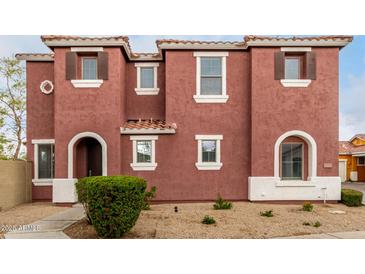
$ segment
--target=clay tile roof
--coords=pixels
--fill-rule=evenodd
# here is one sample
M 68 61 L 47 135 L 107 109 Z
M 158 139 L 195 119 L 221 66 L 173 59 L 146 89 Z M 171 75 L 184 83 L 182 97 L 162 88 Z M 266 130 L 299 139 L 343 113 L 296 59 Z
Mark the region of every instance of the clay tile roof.
M 167 122 L 163 120 L 155 120 L 151 119 L 145 120 L 139 119 L 141 120 L 130 120 L 126 122 L 123 126 L 124 129 L 162 129 L 160 130 L 169 129 L 176 129 L 176 124 L 172 123 L 172 124 L 165 123 Z
M 53 61 L 54 59 L 54 54 L 52 53 L 19 53 L 15 55 L 16 59 L 20 60 L 35 61 Z
M 243 45 L 243 42 L 239 42 L 235 41 L 236 42 L 230 41 L 208 41 L 190 40 L 185 40 L 167 39 L 159 39 L 161 40 L 156 40 L 156 42 L 157 46 L 164 43 L 165 44 L 210 44 L 214 45 L 214 44 L 233 45 Z
M 365 145 L 361 146 L 355 146 L 349 141 L 339 141 L 339 153 L 342 154 L 346 154 L 361 153 L 365 153 Z
M 317 36 L 307 37 L 303 36 L 299 37 L 298 36 L 286 37 L 282 37 L 276 36 L 278 37 L 266 36 L 262 36 L 248 35 L 244 37 L 244 41 L 246 42 L 251 41 L 265 40 L 272 41 L 276 41 L 280 42 L 285 41 L 330 41 L 341 40 L 351 42 L 354 38 L 351 36 L 340 35 L 336 36 Z
M 353 137 L 350 139 L 352 140 L 356 138 L 358 138 L 364 140 L 365 140 L 365 134 L 363 133 L 361 134 L 357 134 Z
M 64 40 L 68 41 L 83 40 L 93 40 L 97 41 L 106 40 L 122 40 L 127 43 L 129 42 L 129 38 L 126 36 L 112 36 L 92 37 L 80 36 L 60 35 L 42 35 L 41 38 L 43 42 L 50 41 L 57 41 Z

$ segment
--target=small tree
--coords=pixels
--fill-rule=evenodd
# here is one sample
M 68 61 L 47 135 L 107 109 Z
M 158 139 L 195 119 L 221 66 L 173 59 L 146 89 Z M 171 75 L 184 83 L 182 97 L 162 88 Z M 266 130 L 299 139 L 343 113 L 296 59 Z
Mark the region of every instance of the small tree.
M 14 160 L 22 158 L 21 149 L 24 141 L 25 121 L 26 102 L 25 101 L 25 83 L 24 70 L 19 61 L 13 58 L 5 57 L 0 59 L 0 128 L 2 133 L 0 139 L 0 153 L 2 148 L 4 153 Z

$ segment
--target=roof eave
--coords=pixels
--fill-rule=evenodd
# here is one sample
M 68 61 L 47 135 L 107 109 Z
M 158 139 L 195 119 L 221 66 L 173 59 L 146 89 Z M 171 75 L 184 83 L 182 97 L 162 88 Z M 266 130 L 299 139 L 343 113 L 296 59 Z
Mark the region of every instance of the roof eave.
M 248 47 L 281 47 L 288 46 L 299 47 L 303 46 L 318 47 L 341 47 L 339 48 L 345 47 L 348 43 L 349 45 L 350 41 L 275 41 L 266 40 L 262 41 L 248 41 L 247 44 Z
M 53 55 L 49 54 L 50 55 L 44 54 L 16 54 L 15 57 L 17 60 L 39 62 L 53 62 L 54 60 L 54 59 Z

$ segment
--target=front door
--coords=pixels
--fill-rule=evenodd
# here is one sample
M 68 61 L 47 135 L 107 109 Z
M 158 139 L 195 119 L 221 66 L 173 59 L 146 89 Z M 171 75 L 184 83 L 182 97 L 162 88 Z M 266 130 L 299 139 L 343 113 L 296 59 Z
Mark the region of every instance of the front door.
M 340 159 L 339 164 L 339 175 L 341 178 L 341 182 L 345 182 L 347 180 L 347 176 L 346 163 L 348 162 L 344 161 L 341 161 Z

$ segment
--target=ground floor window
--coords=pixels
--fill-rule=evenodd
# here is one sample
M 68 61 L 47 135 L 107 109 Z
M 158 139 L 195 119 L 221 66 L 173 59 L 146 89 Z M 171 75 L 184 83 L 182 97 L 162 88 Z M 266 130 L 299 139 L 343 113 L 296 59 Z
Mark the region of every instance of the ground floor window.
M 198 160 L 196 166 L 198 170 L 219 170 L 222 166 L 220 154 L 221 154 L 221 148 L 220 141 L 224 139 L 222 135 L 196 135 L 195 138 L 198 142 Z
M 281 149 L 281 178 L 284 180 L 303 180 L 303 144 L 299 143 L 283 143 Z
M 365 166 L 365 157 L 358 157 L 357 160 L 357 166 Z
M 34 176 L 33 183 L 37 185 L 37 184 L 42 185 L 52 185 L 52 180 L 55 176 L 55 143 L 54 139 L 35 139 L 31 141 L 34 146 L 34 158 L 33 162 L 34 166 Z
M 54 178 L 54 144 L 39 144 L 38 147 L 38 177 L 39 179 L 43 179 Z
M 157 164 L 155 161 L 155 151 L 156 153 L 155 145 L 155 141 L 158 140 L 158 136 L 131 136 L 130 138 L 133 142 L 133 163 L 131 163 L 132 170 L 156 170 Z

